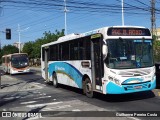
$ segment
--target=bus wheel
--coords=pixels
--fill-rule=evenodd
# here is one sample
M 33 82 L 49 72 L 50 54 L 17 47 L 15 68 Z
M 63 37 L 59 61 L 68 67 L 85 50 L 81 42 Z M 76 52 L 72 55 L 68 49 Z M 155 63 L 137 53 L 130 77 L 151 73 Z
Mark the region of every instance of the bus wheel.
M 84 86 L 83 89 L 85 90 L 83 90 L 85 93 L 87 97 L 92 98 L 93 96 L 93 90 L 92 85 L 89 79 L 90 78 L 86 78 L 84 82 Z
M 56 74 L 55 72 L 52 76 L 53 87 L 54 86 L 56 89 L 58 87 L 58 83 Z

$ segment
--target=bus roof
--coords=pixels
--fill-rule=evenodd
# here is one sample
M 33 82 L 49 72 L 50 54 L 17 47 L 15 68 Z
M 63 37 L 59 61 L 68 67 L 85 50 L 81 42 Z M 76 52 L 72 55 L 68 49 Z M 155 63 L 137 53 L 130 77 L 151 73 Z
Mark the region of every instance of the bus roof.
M 26 53 L 15 53 L 11 54 L 4 55 L 1 57 L 8 56 L 21 54 L 28 54 Z
M 57 41 L 52 42 L 42 45 L 42 47 L 48 46 L 53 44 L 54 42 L 54 44 L 63 42 L 71 40 L 78 38 L 79 38 L 91 35 L 93 34 L 106 32 L 109 28 L 146 28 L 142 26 L 131 26 L 127 25 L 129 26 L 114 26 L 104 27 L 90 31 L 84 33 L 78 34 L 73 33 L 65 36 L 60 37 Z

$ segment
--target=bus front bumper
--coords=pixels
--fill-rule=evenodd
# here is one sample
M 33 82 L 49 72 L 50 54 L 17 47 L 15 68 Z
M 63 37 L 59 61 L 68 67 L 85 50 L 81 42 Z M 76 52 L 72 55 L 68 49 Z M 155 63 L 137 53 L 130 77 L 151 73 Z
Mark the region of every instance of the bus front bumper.
M 130 84 L 126 85 L 122 85 L 120 86 L 112 82 L 109 82 L 106 87 L 106 93 L 109 94 L 120 94 L 131 93 L 145 91 L 151 90 L 155 88 L 156 86 L 156 79 L 152 80 L 154 81 L 150 81 L 136 84 L 132 84 L 128 85 Z

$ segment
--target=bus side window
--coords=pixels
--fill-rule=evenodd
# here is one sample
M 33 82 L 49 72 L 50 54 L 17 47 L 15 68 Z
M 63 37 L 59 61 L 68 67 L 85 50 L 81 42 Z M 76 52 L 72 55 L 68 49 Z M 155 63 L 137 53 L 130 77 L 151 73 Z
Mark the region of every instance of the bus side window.
M 44 61 L 45 57 L 44 59 L 45 55 L 45 50 L 43 46 L 42 51 L 42 61 Z
M 70 46 L 70 59 L 73 60 L 78 60 L 78 42 L 74 41 L 71 41 Z
M 86 38 L 85 38 L 84 42 L 86 43 L 84 43 L 85 47 L 85 58 L 86 60 L 90 60 L 91 58 L 91 44 L 90 37 Z
M 49 60 L 51 61 L 55 61 L 58 60 L 58 46 L 56 45 L 51 45 L 49 51 L 50 49 L 50 56 Z
M 62 43 L 62 60 L 69 60 L 69 43 L 67 41 L 66 43 Z
M 80 60 L 84 60 L 85 58 L 85 49 L 84 42 L 85 41 L 81 40 L 79 42 L 79 58 Z

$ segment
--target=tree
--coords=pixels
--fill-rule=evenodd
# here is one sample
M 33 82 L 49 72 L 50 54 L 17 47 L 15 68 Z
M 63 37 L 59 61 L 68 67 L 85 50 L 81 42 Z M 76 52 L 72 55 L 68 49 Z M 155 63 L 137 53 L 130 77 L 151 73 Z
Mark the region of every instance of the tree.
M 9 54 L 18 53 L 19 51 L 20 50 L 16 47 L 11 45 L 7 45 L 5 46 L 1 49 L 0 50 L 0 58 L 1 58 L 3 57 L 1 56 Z M 0 63 L 2 63 L 2 59 L 1 59 L 0 59 Z
M 20 52 L 18 51 L 20 50 L 16 47 L 12 45 L 5 45 L 2 49 L 3 56 L 4 55 L 16 53 Z
M 155 42 L 154 40 L 154 57 L 156 62 L 160 62 L 160 41 L 156 40 Z
M 37 40 L 36 41 L 34 44 L 33 52 L 34 56 L 34 58 L 40 58 L 41 54 L 41 45 L 45 44 L 47 42 L 42 39 L 39 39 Z
M 64 36 L 64 29 L 63 29 L 60 31 L 56 30 L 55 33 L 51 33 L 50 31 L 48 32 L 44 32 L 43 35 L 45 35 L 41 38 L 39 38 L 34 42 L 29 42 L 25 43 L 23 48 L 23 52 L 28 53 L 29 57 L 32 58 L 40 58 L 41 56 L 41 45 L 51 42 L 55 41 L 60 37 Z
M 34 42 L 30 41 L 26 43 L 25 43 L 23 47 L 23 50 L 21 50 L 25 53 L 28 53 L 29 58 L 34 58 L 33 50 L 34 46 Z

